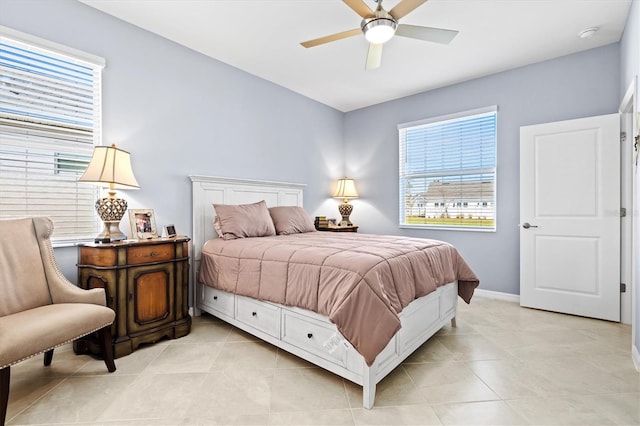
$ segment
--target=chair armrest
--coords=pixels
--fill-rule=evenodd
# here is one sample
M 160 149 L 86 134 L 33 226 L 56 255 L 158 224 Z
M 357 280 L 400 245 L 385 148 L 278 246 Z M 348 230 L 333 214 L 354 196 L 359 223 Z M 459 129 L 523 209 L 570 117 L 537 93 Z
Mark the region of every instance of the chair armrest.
M 51 297 L 53 303 L 86 303 L 106 306 L 106 294 L 104 289 L 99 288 L 87 290 L 82 289 L 73 284 L 62 274 L 57 265 L 49 236 L 50 237 L 53 227 L 51 220 L 47 218 L 34 218 L 34 224 L 40 246 L 40 250 L 46 277 Z
M 62 276 L 62 277 L 51 276 L 47 274 L 50 292 L 53 303 L 86 303 L 106 306 L 106 295 L 104 289 L 97 288 L 86 290 L 78 287 Z

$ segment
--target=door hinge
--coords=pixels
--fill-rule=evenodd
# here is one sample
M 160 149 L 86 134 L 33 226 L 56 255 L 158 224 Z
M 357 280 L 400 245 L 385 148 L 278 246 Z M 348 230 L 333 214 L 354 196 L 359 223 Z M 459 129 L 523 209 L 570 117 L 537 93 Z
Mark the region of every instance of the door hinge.
M 626 141 L 626 132 L 621 132 L 620 135 L 620 142 L 623 143 Z
M 626 284 L 624 283 L 620 283 L 620 292 L 622 293 L 626 293 Z
M 621 207 L 620 210 L 620 217 L 626 217 L 627 213 L 627 209 L 623 207 Z

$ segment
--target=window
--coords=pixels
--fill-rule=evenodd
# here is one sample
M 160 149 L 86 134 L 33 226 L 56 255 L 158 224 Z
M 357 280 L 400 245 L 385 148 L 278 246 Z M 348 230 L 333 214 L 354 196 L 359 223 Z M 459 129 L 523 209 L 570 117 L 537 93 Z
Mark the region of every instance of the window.
M 399 163 L 400 227 L 478 230 L 495 230 L 496 216 L 496 136 L 497 106 L 399 125 Z
M 101 225 L 93 204 L 99 195 L 97 186 L 76 182 L 91 159 L 94 146 L 101 143 L 101 74 L 104 63 L 102 59 L 2 27 L 0 38 L 0 217 L 45 215 L 51 218 L 55 225 L 52 241 L 58 245 L 94 237 Z

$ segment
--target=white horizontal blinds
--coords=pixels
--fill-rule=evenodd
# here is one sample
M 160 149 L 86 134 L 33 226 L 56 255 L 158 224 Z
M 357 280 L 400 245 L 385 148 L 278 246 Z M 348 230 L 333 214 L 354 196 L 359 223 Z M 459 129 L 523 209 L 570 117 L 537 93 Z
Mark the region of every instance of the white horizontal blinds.
M 494 230 L 495 226 L 496 193 L 495 188 L 496 166 L 496 107 L 489 108 L 399 126 L 400 164 L 400 226 L 443 227 Z
M 43 215 L 51 217 L 55 224 L 53 242 L 62 243 L 93 237 L 98 231 L 100 225 L 94 205 L 99 193 L 97 186 L 76 182 L 90 161 L 94 145 L 100 144 L 101 66 L 80 60 L 0 35 L 0 217 Z

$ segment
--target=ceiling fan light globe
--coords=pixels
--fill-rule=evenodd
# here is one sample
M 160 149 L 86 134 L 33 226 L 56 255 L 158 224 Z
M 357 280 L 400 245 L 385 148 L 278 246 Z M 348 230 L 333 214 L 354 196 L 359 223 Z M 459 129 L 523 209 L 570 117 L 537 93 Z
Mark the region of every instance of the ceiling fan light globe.
M 362 30 L 366 38 L 370 43 L 377 44 L 383 44 L 392 38 L 397 28 L 397 22 L 391 19 L 385 18 L 379 18 L 366 21 L 363 21 Z

